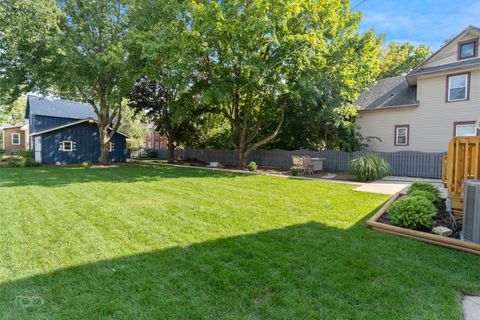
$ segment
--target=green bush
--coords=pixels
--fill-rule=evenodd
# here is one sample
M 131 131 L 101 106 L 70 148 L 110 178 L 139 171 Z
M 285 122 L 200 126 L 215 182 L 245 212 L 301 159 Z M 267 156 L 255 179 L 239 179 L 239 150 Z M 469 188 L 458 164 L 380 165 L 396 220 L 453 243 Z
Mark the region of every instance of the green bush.
M 438 204 L 439 200 L 439 198 L 434 194 L 430 192 L 423 190 L 415 190 L 411 192 L 410 192 L 409 196 L 412 197 L 422 197 L 428 199 L 431 203 L 436 204 Z
M 386 176 L 390 173 L 390 166 L 387 161 L 380 157 L 376 155 L 366 155 L 352 160 L 352 171 L 360 181 L 368 182 L 380 179 Z
M 434 185 L 430 183 L 424 182 L 414 182 L 409 188 L 407 192 L 408 195 L 416 191 L 424 191 L 428 192 L 432 194 L 438 199 L 440 196 L 440 192 L 438 188 Z
M 32 158 L 26 158 L 24 161 L 24 162 L 23 166 L 28 167 L 38 167 L 42 165 L 36 161 Z
M 296 166 L 292 166 L 290 170 L 293 177 L 294 176 L 298 176 L 299 172 L 299 168 Z
M 86 168 L 86 169 L 90 168 L 90 163 L 88 161 L 84 161 L 82 164 L 82 167 Z
M 252 162 L 249 163 L 247 167 L 249 171 L 254 172 L 257 170 L 257 165 L 256 163 L 252 161 Z
M 27 159 L 33 159 L 33 153 L 30 151 L 19 151 L 17 154 L 18 157 L 21 157 Z
M 424 227 L 431 227 L 433 224 L 433 219 L 437 213 L 437 208 L 427 199 L 423 197 L 408 197 L 399 200 L 390 205 L 387 211 L 391 218 L 394 224 L 404 228 L 417 229 Z

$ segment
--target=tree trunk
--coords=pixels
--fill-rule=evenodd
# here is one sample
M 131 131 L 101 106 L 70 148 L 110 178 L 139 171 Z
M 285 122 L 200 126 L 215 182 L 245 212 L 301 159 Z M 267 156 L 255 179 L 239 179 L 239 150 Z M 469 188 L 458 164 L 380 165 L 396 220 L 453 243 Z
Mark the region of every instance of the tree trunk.
M 107 165 L 110 163 L 109 156 L 110 151 L 109 144 L 110 143 L 105 143 L 107 144 L 101 144 L 101 154 L 100 163 L 103 165 Z
M 100 163 L 103 165 L 108 165 L 110 162 L 109 158 L 110 148 L 110 144 L 109 146 L 110 139 L 108 131 L 108 128 L 103 128 L 99 122 L 100 143 L 101 151 L 100 159 Z
M 174 142 L 172 138 L 169 138 L 168 141 L 168 163 L 174 163 L 175 161 L 175 147 Z

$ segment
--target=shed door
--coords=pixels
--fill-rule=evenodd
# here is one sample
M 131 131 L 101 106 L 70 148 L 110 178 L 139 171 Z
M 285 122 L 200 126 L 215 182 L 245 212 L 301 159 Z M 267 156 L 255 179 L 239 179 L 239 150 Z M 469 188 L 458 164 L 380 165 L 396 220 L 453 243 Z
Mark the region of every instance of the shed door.
M 41 136 L 35 136 L 34 139 L 35 160 L 36 161 L 40 163 L 41 163 L 42 160 L 41 157 L 42 146 L 41 141 Z

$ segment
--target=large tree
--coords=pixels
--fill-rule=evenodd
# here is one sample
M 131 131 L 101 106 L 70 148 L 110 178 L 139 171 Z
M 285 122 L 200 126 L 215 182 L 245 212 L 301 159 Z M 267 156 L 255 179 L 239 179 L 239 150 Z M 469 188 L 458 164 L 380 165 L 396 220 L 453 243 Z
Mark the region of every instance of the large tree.
M 3 102 L 13 101 L 24 92 L 34 91 L 89 103 L 97 115 L 101 146 L 101 163 L 109 163 L 109 141 L 121 125 L 122 111 L 122 101 L 130 90 L 134 78 L 129 72 L 125 46 L 128 34 L 127 3 L 123 0 L 3 0 L 0 5 L 0 96 Z
M 175 148 L 180 144 L 188 141 L 194 134 L 196 130 L 195 124 L 199 120 L 194 118 L 201 116 L 204 111 L 201 107 L 194 108 L 195 104 L 189 95 L 182 94 L 181 90 L 169 86 L 147 78 L 141 78 L 136 82 L 133 90 L 129 97 L 129 106 L 137 113 L 144 113 L 146 120 L 154 125 L 156 130 L 167 138 L 168 152 L 168 162 L 173 163 Z
M 357 52 L 368 53 L 371 49 L 374 56 L 377 52 L 378 40 L 371 31 L 361 35 L 358 30 L 359 14 L 350 10 L 350 1 L 264 0 L 199 0 L 191 3 L 188 28 L 197 38 L 194 44 L 206 50 L 198 52 L 204 54 L 209 77 L 209 88 L 203 96 L 204 101 L 221 106 L 223 113 L 230 123 L 232 142 L 238 154 L 240 167 L 244 167 L 248 156 L 252 151 L 265 145 L 277 137 L 283 124 L 286 109 L 293 106 L 305 90 L 313 84 L 311 76 L 315 70 L 328 70 L 328 76 L 339 78 L 349 78 L 344 81 L 351 84 L 361 77 L 372 77 L 368 75 L 355 73 L 356 66 L 344 61 Z M 375 75 L 377 60 L 366 60 L 359 68 L 372 68 L 371 75 Z
M 408 42 L 404 43 L 392 42 L 383 49 L 380 61 L 380 69 L 381 71 L 378 76 L 379 80 L 384 78 L 400 76 L 400 75 L 408 73 L 425 60 L 429 56 L 431 52 L 429 47 L 425 45 L 421 45 L 417 46 Z

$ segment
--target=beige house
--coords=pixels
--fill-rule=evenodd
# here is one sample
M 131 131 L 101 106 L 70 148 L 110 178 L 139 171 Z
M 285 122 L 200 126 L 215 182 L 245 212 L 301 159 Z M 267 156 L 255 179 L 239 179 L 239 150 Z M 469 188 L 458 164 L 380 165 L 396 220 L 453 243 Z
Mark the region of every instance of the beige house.
M 373 151 L 390 152 L 408 150 L 430 152 L 442 152 L 447 151 L 449 141 L 455 136 L 464 136 L 479 135 L 477 123 L 480 119 L 480 63 L 479 50 L 480 28 L 470 26 L 447 43 L 439 50 L 406 76 L 385 79 L 370 87 L 362 94 L 356 102 L 360 109 L 356 122 L 361 128 L 361 132 L 364 137 L 377 137 L 369 142 L 368 150 Z

